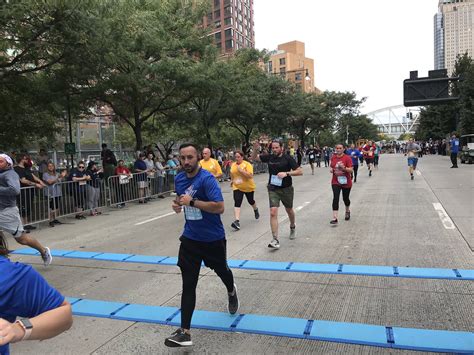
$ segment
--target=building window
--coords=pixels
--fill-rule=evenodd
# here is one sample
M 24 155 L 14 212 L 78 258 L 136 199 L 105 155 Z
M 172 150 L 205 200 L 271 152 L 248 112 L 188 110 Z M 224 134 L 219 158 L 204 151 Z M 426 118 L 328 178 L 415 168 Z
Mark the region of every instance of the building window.
M 215 11 L 214 12 L 214 19 L 220 19 L 221 13 L 220 14 L 220 9 L 219 9 Z
M 216 42 L 220 42 L 221 40 L 221 32 L 216 32 L 214 36 L 215 36 L 215 40 Z
M 226 29 L 225 32 L 225 37 L 226 39 L 230 39 L 233 38 L 233 29 Z
M 266 69 L 267 73 L 272 73 L 273 71 L 273 63 L 272 61 L 268 61 L 266 64 Z
M 224 9 L 224 13 L 225 17 L 230 16 L 232 15 L 233 11 L 231 6 L 226 7 Z
M 214 24 L 215 28 L 220 28 L 221 26 L 221 21 L 219 20 L 220 21 L 215 21 Z
M 280 67 L 280 74 L 286 74 L 286 67 Z
M 302 79 L 302 72 L 296 72 L 295 75 L 295 81 L 301 81 Z
M 280 65 L 285 65 L 286 63 L 286 58 L 280 58 L 279 61 Z
M 234 48 L 234 42 L 231 38 L 230 40 L 226 40 L 225 42 L 225 46 L 226 50 L 230 50 Z
M 214 6 L 216 7 L 220 7 L 220 0 L 214 0 Z
M 227 17 L 226 19 L 225 17 L 224 24 L 225 26 L 232 25 L 233 25 L 233 18 L 231 17 Z

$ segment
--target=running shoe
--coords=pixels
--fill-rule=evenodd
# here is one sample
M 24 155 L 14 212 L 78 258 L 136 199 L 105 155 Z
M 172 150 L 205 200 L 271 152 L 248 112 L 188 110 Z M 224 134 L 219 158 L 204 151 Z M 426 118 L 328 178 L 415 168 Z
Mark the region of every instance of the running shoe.
M 55 225 L 53 221 L 50 221 L 49 224 L 50 227 L 55 227 Z
M 273 238 L 271 242 L 268 245 L 268 247 L 274 249 L 278 249 L 280 248 L 280 244 L 278 240 L 279 239 Z
M 414 176 L 415 175 L 411 174 L 411 180 L 414 180 Z
M 185 332 L 182 328 L 178 328 L 175 332 L 172 333 L 170 337 L 166 338 L 164 344 L 169 347 L 180 347 L 191 346 L 193 345 L 190 334 L 185 333 Z
M 55 218 L 52 222 L 55 224 L 59 224 L 57 225 L 64 224 L 62 222 L 56 219 Z
M 53 257 L 52 256 L 49 248 L 47 247 L 45 247 L 45 250 L 44 255 L 41 256 L 42 259 L 45 267 L 50 265 L 52 261 Z
M 350 211 L 346 211 L 345 216 L 345 220 L 347 220 L 345 221 L 350 220 Z
M 259 219 L 260 216 L 258 208 L 254 210 L 255 219 Z
M 234 287 L 233 294 L 229 293 L 228 294 L 228 310 L 231 315 L 233 315 L 237 313 L 239 309 L 239 301 L 237 295 L 237 288 L 235 284 L 234 283 Z
M 334 219 L 330 221 L 330 224 L 333 225 L 337 225 L 338 223 L 338 219 Z
M 235 229 L 236 230 L 240 230 L 240 222 L 238 220 L 234 220 L 236 221 L 232 222 L 231 227 Z
M 290 240 L 294 240 L 296 237 L 296 229 L 295 227 L 291 228 L 290 226 L 290 231 L 289 238 Z
M 372 170 L 369 170 L 369 177 L 373 176 L 372 175 Z

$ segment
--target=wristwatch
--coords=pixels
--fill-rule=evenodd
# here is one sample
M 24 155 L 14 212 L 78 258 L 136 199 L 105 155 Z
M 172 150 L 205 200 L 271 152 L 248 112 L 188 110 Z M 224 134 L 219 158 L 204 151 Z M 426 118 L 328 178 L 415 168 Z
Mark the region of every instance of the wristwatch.
M 194 207 L 195 201 L 198 199 L 192 199 L 189 203 L 190 206 L 193 207 Z
M 24 329 L 25 333 L 22 339 L 20 340 L 28 340 L 32 332 L 33 328 L 33 326 L 29 319 L 25 318 L 17 320 L 14 322 L 18 324 Z

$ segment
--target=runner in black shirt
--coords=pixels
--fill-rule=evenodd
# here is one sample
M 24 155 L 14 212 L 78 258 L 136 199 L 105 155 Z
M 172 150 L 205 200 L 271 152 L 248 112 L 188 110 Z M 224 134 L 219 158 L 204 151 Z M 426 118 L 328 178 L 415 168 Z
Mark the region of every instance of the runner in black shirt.
M 258 160 L 262 162 L 268 163 L 269 176 L 268 187 L 270 207 L 270 221 L 272 234 L 273 238 L 267 247 L 278 249 L 280 246 L 278 238 L 278 209 L 280 205 L 280 201 L 282 202 L 288 215 L 290 222 L 290 233 L 289 238 L 293 240 L 296 236 L 295 223 L 295 213 L 293 209 L 293 202 L 294 192 L 292 184 L 292 176 L 299 176 L 303 174 L 302 168 L 298 166 L 296 161 L 291 157 L 284 153 L 283 144 L 277 140 L 271 143 L 272 154 L 266 154 L 258 155 L 257 150 L 259 146 L 258 142 L 255 143 L 252 156 L 253 160 Z

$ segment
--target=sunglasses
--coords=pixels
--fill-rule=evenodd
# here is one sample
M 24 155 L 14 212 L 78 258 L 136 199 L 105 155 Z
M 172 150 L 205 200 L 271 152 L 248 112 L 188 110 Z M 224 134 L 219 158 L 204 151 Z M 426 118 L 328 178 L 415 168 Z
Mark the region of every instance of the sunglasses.
M 82 166 L 77 167 L 80 169 L 84 169 L 86 167 Z

